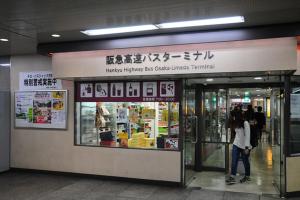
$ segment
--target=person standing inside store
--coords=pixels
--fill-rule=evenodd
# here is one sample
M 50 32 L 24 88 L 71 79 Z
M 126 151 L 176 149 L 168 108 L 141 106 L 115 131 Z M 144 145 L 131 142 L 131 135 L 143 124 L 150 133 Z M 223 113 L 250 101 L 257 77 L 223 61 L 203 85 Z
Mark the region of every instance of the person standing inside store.
M 245 176 L 239 181 L 242 183 L 248 181 L 250 181 L 250 163 L 249 161 L 250 151 L 252 147 L 250 143 L 250 125 L 248 121 L 249 120 L 244 120 L 244 114 L 243 116 L 239 115 L 237 115 L 234 122 L 235 126 L 235 133 L 236 133 L 232 149 L 232 155 L 231 174 L 230 176 L 226 181 L 227 184 L 232 184 L 236 183 L 236 177 L 238 162 L 240 157 L 242 157 L 243 164 L 245 169 Z
M 258 139 L 261 143 L 262 133 L 265 128 L 266 123 L 266 119 L 265 115 L 262 111 L 262 107 L 260 106 L 258 106 L 257 111 L 255 114 L 255 118 L 257 123 L 258 135 Z

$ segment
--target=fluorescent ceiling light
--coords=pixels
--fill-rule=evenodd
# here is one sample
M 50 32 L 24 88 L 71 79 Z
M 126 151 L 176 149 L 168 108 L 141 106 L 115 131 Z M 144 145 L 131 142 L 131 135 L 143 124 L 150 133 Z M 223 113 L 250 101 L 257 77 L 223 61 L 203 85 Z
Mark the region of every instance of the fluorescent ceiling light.
M 90 36 L 101 35 L 115 34 L 120 33 L 136 32 L 141 31 L 154 30 L 159 28 L 154 25 L 150 24 L 148 25 L 133 26 L 125 27 L 109 28 L 101 29 L 97 29 L 81 31 L 83 33 Z
M 258 80 L 262 80 L 262 77 L 256 77 L 253 79 Z
M 52 34 L 51 36 L 57 38 L 62 36 L 58 34 Z
M 216 18 L 208 19 L 196 20 L 188 21 L 174 22 L 157 24 L 156 26 L 163 29 L 172 28 L 188 27 L 199 26 L 204 26 L 213 25 L 224 24 L 237 23 L 241 23 L 245 21 L 243 16 L 231 16 L 233 17 L 228 17 Z
M 208 82 L 211 82 L 215 79 L 209 78 L 205 80 Z
M 2 63 L 4 64 L 0 64 L 0 66 L 5 67 L 9 67 L 10 65 L 10 63 Z
M 9 40 L 5 38 L 1 38 L 0 41 L 6 42 L 10 41 Z

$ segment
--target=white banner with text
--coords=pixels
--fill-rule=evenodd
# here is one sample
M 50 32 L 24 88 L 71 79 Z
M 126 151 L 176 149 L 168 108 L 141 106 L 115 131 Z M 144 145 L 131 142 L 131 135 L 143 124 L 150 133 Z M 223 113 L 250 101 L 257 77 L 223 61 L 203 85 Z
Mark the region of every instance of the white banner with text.
M 63 53 L 53 54 L 52 65 L 54 74 L 56 78 L 83 77 L 100 77 L 123 76 L 169 75 L 176 74 L 222 73 L 223 72 L 239 72 L 262 71 L 287 70 L 295 70 L 297 61 L 296 48 L 296 42 L 295 38 L 282 38 L 278 39 L 269 39 L 246 41 L 227 42 L 204 44 L 194 44 L 138 48 L 107 50 Z

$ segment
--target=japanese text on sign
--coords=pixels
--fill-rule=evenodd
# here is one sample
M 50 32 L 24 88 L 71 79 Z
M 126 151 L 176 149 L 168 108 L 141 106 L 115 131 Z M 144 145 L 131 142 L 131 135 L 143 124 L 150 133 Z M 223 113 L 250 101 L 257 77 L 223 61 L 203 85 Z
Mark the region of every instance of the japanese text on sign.
M 121 64 L 140 64 L 146 62 L 167 62 L 171 60 L 179 59 L 188 61 L 209 60 L 213 59 L 215 55 L 210 51 L 193 51 L 195 52 L 191 52 L 175 53 L 170 53 L 166 52 L 162 53 L 156 53 L 142 54 L 138 53 L 134 54 L 118 55 L 112 55 L 106 56 L 106 65 Z
M 54 78 L 52 72 L 44 71 L 40 71 L 42 72 L 21 72 L 20 75 L 19 86 L 20 84 L 20 90 L 25 90 L 44 89 L 61 89 L 61 80 L 58 80 Z

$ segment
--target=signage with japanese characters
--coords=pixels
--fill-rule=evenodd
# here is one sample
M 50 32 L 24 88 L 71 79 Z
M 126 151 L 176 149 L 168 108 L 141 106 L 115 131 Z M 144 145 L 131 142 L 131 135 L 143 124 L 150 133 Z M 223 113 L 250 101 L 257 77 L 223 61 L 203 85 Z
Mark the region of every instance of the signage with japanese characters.
M 36 90 L 55 89 L 62 89 L 62 85 L 61 80 L 54 78 L 52 72 L 50 71 L 34 71 L 32 72 L 20 72 L 19 79 L 19 90 L 22 91 L 29 90 L 31 91 Z
M 138 48 L 117 49 L 76 52 L 54 53 L 52 57 L 52 67 L 56 77 L 68 78 L 71 77 L 98 77 L 133 76 L 178 75 L 211 73 L 265 71 L 282 70 L 295 70 L 297 57 L 295 49 L 297 44 L 295 38 L 279 38 L 275 39 L 270 39 L 213 43 L 157 46 Z
M 121 102 L 155 102 L 159 101 L 164 102 L 172 102 L 179 101 L 179 81 L 162 81 L 126 82 L 94 82 L 76 82 L 76 101 L 81 102 L 87 101 L 94 102 L 100 101 L 105 102 L 112 102 L 116 101 Z
M 45 128 L 62 129 L 66 129 L 67 125 L 67 90 L 43 90 L 45 91 L 39 90 L 41 91 L 25 91 L 15 92 L 15 127 L 20 128 Z
M 186 73 L 197 70 L 202 71 L 208 71 L 214 69 L 215 67 L 214 61 L 215 57 L 215 52 L 210 50 L 199 51 L 198 49 L 194 51 L 188 51 L 176 53 L 172 52 L 155 53 L 141 54 L 142 53 L 125 54 L 107 55 L 106 58 L 105 68 L 105 72 L 107 75 L 124 74 L 140 74 L 142 73 L 157 74 L 157 72 L 164 74 L 175 73 L 179 72 Z

